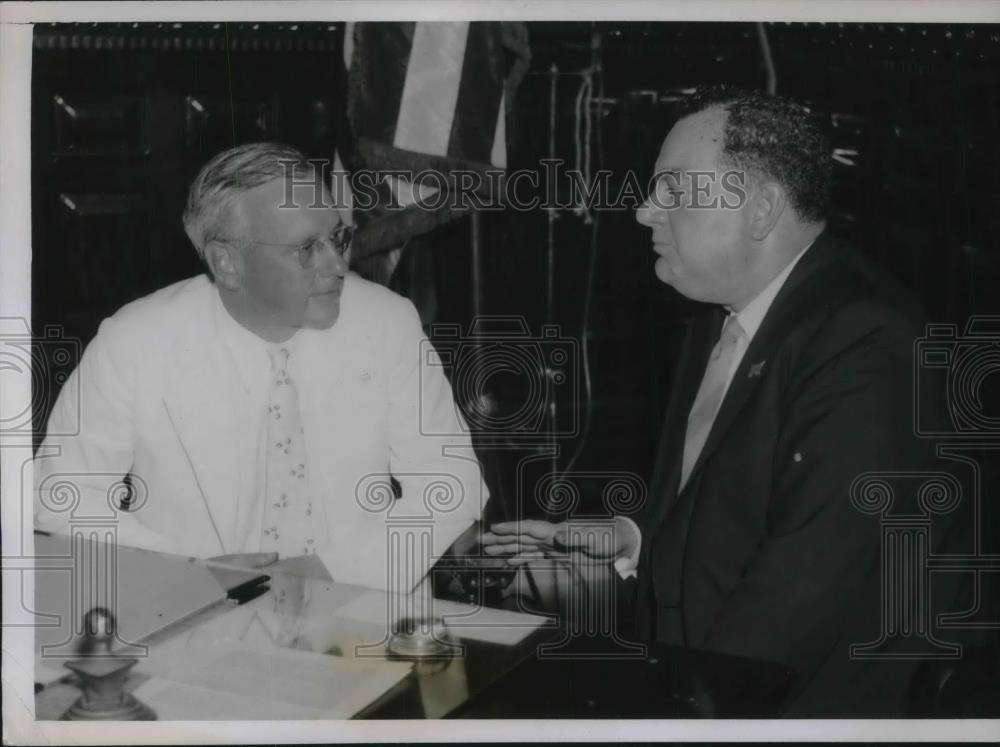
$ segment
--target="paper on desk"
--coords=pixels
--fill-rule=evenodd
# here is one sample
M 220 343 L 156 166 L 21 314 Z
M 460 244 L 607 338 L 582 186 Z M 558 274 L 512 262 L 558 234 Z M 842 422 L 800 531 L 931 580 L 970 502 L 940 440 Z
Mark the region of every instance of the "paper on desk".
M 552 618 L 487 607 L 479 607 L 434 598 L 430 600 L 430 610 L 434 615 L 443 616 L 452 634 L 461 638 L 505 645 L 515 645 L 539 627 L 553 624 Z M 406 610 L 421 609 L 421 605 L 411 598 L 391 596 L 385 592 L 371 590 L 336 610 L 337 617 L 384 626 L 401 616 L 406 616 Z
M 154 709 L 160 720 L 273 720 L 296 719 L 345 719 L 353 716 L 406 677 L 412 664 L 390 661 L 359 661 L 303 651 L 255 646 L 240 642 L 219 642 L 198 664 L 166 673 L 147 682 L 135 691 L 135 695 Z

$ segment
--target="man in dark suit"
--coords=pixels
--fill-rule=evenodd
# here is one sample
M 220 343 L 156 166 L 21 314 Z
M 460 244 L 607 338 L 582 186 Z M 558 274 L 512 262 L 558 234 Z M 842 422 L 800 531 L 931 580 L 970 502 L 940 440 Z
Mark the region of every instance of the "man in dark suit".
M 668 135 L 656 163 L 655 189 L 637 213 L 638 222 L 651 228 L 658 278 L 701 305 L 688 322 L 647 505 L 635 523 L 620 516 L 606 550 L 584 546 L 586 553 L 614 560 L 620 575 L 636 577 L 636 622 L 644 639 L 780 662 L 799 675 L 782 712 L 802 716 L 864 716 L 902 713 L 916 661 L 855 660 L 849 648 L 880 637 L 880 520 L 852 505 L 852 482 L 869 472 L 927 470 L 933 447 L 913 435 L 913 344 L 924 332 L 924 317 L 911 299 L 861 255 L 829 235 L 825 223 L 832 165 L 828 143 L 808 110 L 780 98 L 716 88 L 696 97 Z M 493 526 L 483 540 L 490 553 L 516 553 L 515 563 L 567 545 L 566 525 L 527 521 Z M 914 513 L 916 496 L 898 494 L 894 512 Z

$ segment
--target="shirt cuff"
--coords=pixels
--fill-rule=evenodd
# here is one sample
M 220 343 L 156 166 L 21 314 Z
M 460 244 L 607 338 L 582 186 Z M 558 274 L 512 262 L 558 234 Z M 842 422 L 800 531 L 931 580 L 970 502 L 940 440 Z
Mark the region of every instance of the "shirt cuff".
M 636 577 L 638 563 L 641 547 L 641 531 L 634 521 L 627 517 L 617 517 L 629 525 L 634 533 L 635 543 L 630 553 L 624 557 L 616 559 L 613 566 L 621 578 L 626 579 Z

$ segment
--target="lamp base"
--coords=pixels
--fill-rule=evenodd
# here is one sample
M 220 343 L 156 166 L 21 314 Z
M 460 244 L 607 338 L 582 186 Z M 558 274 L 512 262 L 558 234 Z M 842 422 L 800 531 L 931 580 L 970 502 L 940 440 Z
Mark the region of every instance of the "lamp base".
M 158 720 L 155 712 L 130 694 L 126 693 L 121 701 L 112 703 L 103 703 L 91 701 L 86 701 L 84 697 L 79 698 L 66 712 L 60 719 L 69 721 L 80 720 L 118 720 L 122 721 L 131 720 Z

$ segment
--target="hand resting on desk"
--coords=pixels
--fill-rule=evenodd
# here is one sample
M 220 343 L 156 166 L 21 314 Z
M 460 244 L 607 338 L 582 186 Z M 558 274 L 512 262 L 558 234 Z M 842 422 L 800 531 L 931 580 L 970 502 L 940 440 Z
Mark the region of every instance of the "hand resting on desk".
M 610 561 L 629 556 L 636 548 L 639 538 L 633 526 L 619 517 L 612 522 L 565 522 L 553 523 L 540 520 L 523 520 L 519 522 L 503 522 L 492 525 L 481 539 L 484 552 L 489 555 L 505 555 L 509 565 L 522 565 L 538 558 L 568 557 L 572 554 L 579 554 L 596 561 Z

